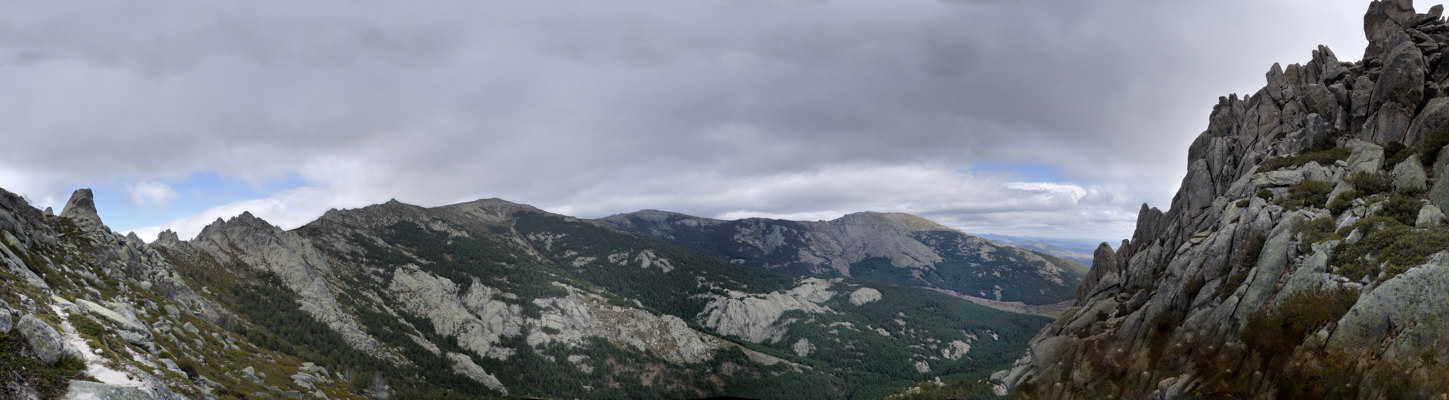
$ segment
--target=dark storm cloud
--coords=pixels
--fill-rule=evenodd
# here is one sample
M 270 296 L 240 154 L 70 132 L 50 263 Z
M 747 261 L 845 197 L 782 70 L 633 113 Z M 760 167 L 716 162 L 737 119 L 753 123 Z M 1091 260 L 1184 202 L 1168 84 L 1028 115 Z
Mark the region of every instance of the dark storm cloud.
M 672 209 L 708 215 L 825 215 L 863 209 L 899 208 L 957 220 L 1047 225 L 1052 218 L 1091 221 L 1073 213 L 1106 213 L 1127 221 L 1143 200 L 1163 206 L 1182 173 L 1186 146 L 1203 127 L 1216 96 L 1256 89 L 1272 61 L 1304 62 L 1315 44 L 1330 43 L 1344 60 L 1356 59 L 1363 47 L 1356 25 L 1365 1 L 1197 2 L 1128 1 L 623 1 L 603 2 L 524 1 L 374 2 L 41 2 L 9 4 L 0 13 L 0 124 L 8 143 L 0 149 L 0 185 L 41 198 L 60 198 L 72 185 L 105 180 L 176 180 L 198 170 L 261 181 L 297 173 L 314 187 L 304 214 L 335 206 L 353 206 L 394 197 L 429 204 L 493 195 L 592 216 L 641 208 Z M 999 179 L 950 173 L 983 162 L 1043 163 L 1055 166 L 1091 195 L 1032 202 Z M 952 199 L 911 199 L 912 193 L 992 199 L 1008 206 L 956 205 Z M 898 185 L 889 197 L 870 187 L 891 179 L 922 185 L 952 185 L 950 192 Z M 1084 221 L 1063 230 L 1089 230 Z

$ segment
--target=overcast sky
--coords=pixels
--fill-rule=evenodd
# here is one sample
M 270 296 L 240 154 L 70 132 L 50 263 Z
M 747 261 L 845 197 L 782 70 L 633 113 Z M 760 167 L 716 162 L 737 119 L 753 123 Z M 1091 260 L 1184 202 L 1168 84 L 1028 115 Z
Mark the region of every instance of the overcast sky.
M 1317 44 L 1327 44 L 1345 62 L 1362 57 L 1364 0 L 1092 1 L 935 0 L 477 1 L 380 2 L 366 1 L 3 1 L 0 11 L 0 186 L 59 211 L 72 189 L 94 187 L 102 217 L 111 228 L 153 240 L 160 229 L 171 227 L 187 239 L 212 220 L 249 211 L 287 229 L 300 226 L 330 208 L 353 208 L 392 199 L 429 207 L 493 196 L 583 218 L 655 208 L 715 218 L 768 217 L 817 220 L 865 210 L 913 212 L 968 232 L 1116 240 L 1128 237 L 1141 203 L 1166 208 L 1185 171 L 1187 145 L 1205 126 L 1218 95 L 1256 92 L 1272 62 L 1305 63 Z

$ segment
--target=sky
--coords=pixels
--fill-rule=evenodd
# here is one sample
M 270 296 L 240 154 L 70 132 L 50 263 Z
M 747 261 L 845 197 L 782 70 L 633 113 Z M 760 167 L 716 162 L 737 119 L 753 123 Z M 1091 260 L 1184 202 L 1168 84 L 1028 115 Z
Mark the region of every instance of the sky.
M 1305 63 L 1318 44 L 1328 45 L 1342 61 L 1357 61 L 1365 48 L 1361 19 L 1368 0 L 1087 1 L 1003 0 L 777 0 L 277 1 L 0 1 L 0 186 L 58 213 L 73 189 L 93 187 L 101 217 L 112 229 L 152 240 L 164 228 L 190 239 L 207 223 L 247 211 L 290 230 L 333 208 L 356 208 L 393 199 L 426 207 L 496 197 L 586 219 L 650 208 L 724 219 L 755 217 L 821 220 L 859 211 L 910 212 L 967 232 L 1116 241 L 1129 236 L 1142 203 L 1166 209 L 1185 172 L 1187 146 L 1204 129 L 1218 96 L 1258 91 L 1272 63 Z

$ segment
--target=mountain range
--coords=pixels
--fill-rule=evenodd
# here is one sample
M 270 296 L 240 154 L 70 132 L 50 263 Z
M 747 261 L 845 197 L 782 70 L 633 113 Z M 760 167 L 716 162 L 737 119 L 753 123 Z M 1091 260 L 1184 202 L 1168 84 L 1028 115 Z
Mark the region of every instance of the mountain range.
M 963 299 L 961 294 L 1044 303 L 1071 299 L 1082 272 L 1072 262 L 1003 246 L 905 214 L 859 213 L 826 223 L 765 220 L 721 221 L 650 211 L 587 221 L 493 198 L 427 209 L 394 201 L 352 210 L 333 210 L 297 229 L 283 230 L 248 213 L 209 224 L 191 241 L 166 230 L 152 243 L 112 232 L 98 216 L 90 190 L 77 190 L 58 217 L 36 209 L 11 192 L 0 192 L 0 227 L 4 228 L 6 270 L 0 272 L 0 338 L 11 351 L 1 362 L 6 396 L 21 398 L 489 398 L 511 396 L 561 398 L 689 398 L 728 395 L 761 398 L 874 398 L 896 393 L 917 382 L 939 380 L 977 382 L 1012 363 L 1047 318 L 992 309 Z M 970 390 L 991 397 L 1005 388 L 982 383 Z M 765 230 L 753 238 L 739 231 L 753 227 Z

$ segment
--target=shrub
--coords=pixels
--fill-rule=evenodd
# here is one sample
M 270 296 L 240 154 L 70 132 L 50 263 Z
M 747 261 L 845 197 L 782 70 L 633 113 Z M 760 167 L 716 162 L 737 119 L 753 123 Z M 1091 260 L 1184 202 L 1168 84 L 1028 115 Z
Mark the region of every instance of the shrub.
M 1340 215 L 1352 205 L 1353 200 L 1357 198 L 1357 192 L 1354 190 L 1347 190 L 1340 193 L 1332 199 L 1331 199 L 1327 205 L 1328 209 L 1335 215 Z
M 1385 163 L 1389 166 L 1394 166 L 1416 153 L 1415 149 L 1409 148 L 1399 142 L 1390 142 L 1383 147 L 1384 153 L 1386 156 Z
M 1281 200 L 1280 205 L 1290 208 L 1313 207 L 1323 206 L 1328 199 L 1327 196 L 1333 190 L 1333 185 L 1325 181 L 1305 180 L 1290 186 L 1288 196 Z
M 1445 243 L 1449 243 L 1449 230 L 1441 228 L 1431 230 L 1410 232 L 1400 237 L 1381 250 L 1378 258 L 1384 262 L 1385 279 L 1391 278 L 1415 266 L 1422 264 L 1428 260 L 1429 256 L 1443 250 Z
M 1405 225 L 1414 225 L 1417 219 L 1418 214 L 1423 205 L 1418 199 L 1404 194 L 1396 193 L 1383 203 L 1384 207 L 1380 212 L 1380 215 L 1392 218 Z
M 1381 264 L 1384 271 L 1382 279 L 1388 279 L 1426 261 L 1433 254 L 1443 249 L 1444 243 L 1449 243 L 1449 230 L 1443 227 L 1430 230 L 1415 230 L 1393 219 L 1381 216 L 1374 216 L 1360 221 L 1344 230 L 1358 229 L 1364 233 L 1364 238 L 1357 243 L 1342 246 L 1335 252 L 1332 263 L 1337 266 L 1337 274 L 1356 279 L 1366 276 L 1378 276 Z
M 1345 180 L 1354 185 L 1355 190 L 1363 196 L 1368 196 L 1376 194 L 1388 192 L 1394 190 L 1394 182 L 1391 174 L 1382 172 L 1368 172 L 1360 171 L 1352 174 Z
M 1262 189 L 1255 193 L 1256 197 L 1261 198 L 1267 201 L 1271 201 L 1273 197 L 1272 191 L 1267 189 Z
M 1336 223 L 1332 217 L 1325 216 L 1300 223 L 1294 229 L 1294 233 L 1299 235 L 1299 243 L 1298 247 L 1300 252 L 1305 253 L 1309 252 L 1313 244 L 1329 240 L 1335 240 L 1341 238 L 1335 233 Z
M 1341 318 L 1355 303 L 1359 293 L 1359 289 L 1338 287 L 1331 289 L 1312 288 L 1295 292 L 1282 299 L 1276 308 L 1262 310 L 1251 315 L 1244 327 L 1242 337 L 1244 343 L 1252 350 L 1260 354 L 1265 365 L 1277 360 L 1298 346 L 1309 334 Z
M 1256 172 L 1259 173 L 1291 167 L 1300 167 L 1310 162 L 1316 162 L 1322 165 L 1331 165 L 1337 161 L 1347 159 L 1352 151 L 1346 147 L 1331 147 L 1335 143 L 1331 141 L 1326 141 L 1317 144 L 1309 151 L 1293 155 L 1276 157 L 1268 159 L 1259 164 Z

